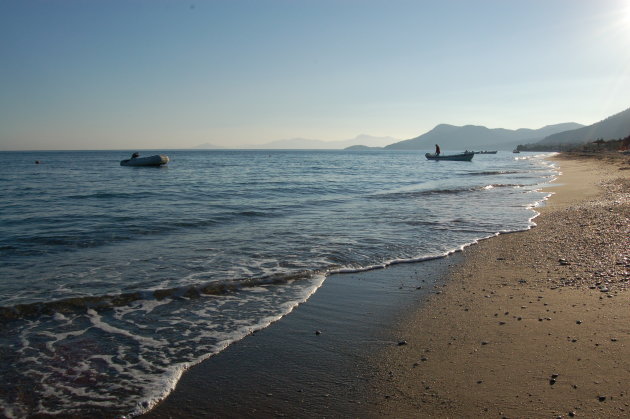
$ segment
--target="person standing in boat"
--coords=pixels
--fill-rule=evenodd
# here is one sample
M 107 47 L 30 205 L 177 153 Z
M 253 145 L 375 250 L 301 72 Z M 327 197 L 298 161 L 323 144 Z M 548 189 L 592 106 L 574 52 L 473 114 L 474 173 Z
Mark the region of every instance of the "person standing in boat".
M 438 156 L 439 156 L 441 152 L 440 148 L 438 144 L 435 144 L 435 155 Z
M 134 152 L 131 157 L 132 159 L 137 158 L 139 157 L 139 153 L 138 152 Z

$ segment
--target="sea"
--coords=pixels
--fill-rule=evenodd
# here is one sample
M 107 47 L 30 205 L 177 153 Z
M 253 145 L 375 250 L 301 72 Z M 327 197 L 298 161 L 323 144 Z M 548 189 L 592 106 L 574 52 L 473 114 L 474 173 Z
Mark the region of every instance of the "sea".
M 392 264 L 424 261 L 444 257 L 486 237 L 532 228 L 537 207 L 549 196 L 542 189 L 559 173 L 547 154 L 501 152 L 476 155 L 471 162 L 427 161 L 422 151 L 350 150 L 160 150 L 140 152 L 144 156 L 161 153 L 170 156 L 170 164 L 162 167 L 120 167 L 119 161 L 130 157 L 131 151 L 0 152 L 0 415 L 11 418 L 47 415 L 129 417 L 145 412 L 172 391 L 184 371 L 250 334 L 280 320 L 317 291 L 331 274 L 386 268 Z

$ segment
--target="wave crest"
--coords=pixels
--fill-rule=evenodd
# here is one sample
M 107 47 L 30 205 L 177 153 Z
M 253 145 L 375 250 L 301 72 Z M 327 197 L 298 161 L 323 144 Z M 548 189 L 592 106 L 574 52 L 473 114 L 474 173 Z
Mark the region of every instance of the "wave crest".
M 144 300 L 183 299 L 194 299 L 209 295 L 222 295 L 234 292 L 244 288 L 251 288 L 260 286 L 279 285 L 310 278 L 318 272 L 302 271 L 290 274 L 277 274 L 256 278 L 247 278 L 236 280 L 215 281 L 206 283 L 170 288 L 138 291 L 111 295 L 93 296 L 81 296 L 46 302 L 39 302 L 0 307 L 0 325 L 16 320 L 36 318 L 42 316 L 52 316 L 58 313 L 63 314 L 70 314 L 83 313 L 89 310 L 101 311 L 129 305 L 137 301 Z

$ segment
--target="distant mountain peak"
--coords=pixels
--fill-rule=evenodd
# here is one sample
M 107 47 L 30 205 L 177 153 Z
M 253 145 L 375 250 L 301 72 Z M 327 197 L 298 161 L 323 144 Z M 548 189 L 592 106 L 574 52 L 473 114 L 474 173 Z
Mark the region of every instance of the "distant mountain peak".
M 275 149 L 344 149 L 351 146 L 360 145 L 370 147 L 383 147 L 399 140 L 392 137 L 382 137 L 365 134 L 361 134 L 352 139 L 335 141 L 327 141 L 311 139 L 297 138 L 274 141 L 260 145 L 251 146 L 246 148 Z
M 453 125 L 447 124 L 441 123 L 443 124 L 439 124 L 434 127 L 433 130 L 450 130 L 457 129 L 458 127 Z
M 193 147 L 195 149 L 222 149 L 225 147 L 218 146 L 208 142 L 201 144 L 198 145 Z

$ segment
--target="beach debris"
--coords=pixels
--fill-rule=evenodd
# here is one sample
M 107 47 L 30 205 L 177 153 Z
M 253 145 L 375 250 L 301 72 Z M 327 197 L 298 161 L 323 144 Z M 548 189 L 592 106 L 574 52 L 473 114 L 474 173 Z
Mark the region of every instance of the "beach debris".
M 598 397 L 598 401 L 603 402 L 605 401 L 607 397 L 605 396 L 601 395 L 599 396 Z
M 579 325 L 583 323 L 582 322 L 581 320 L 577 320 L 576 323 L 577 324 Z
M 576 416 L 576 412 L 572 411 L 571 410 L 568 414 L 569 417 L 574 417 Z
M 319 330 L 315 330 L 315 335 L 321 335 L 322 332 Z
M 564 266 L 572 264 L 570 262 L 565 259 L 561 258 L 558 261 L 560 265 Z
M 408 344 L 406 340 L 401 340 L 398 342 L 398 346 L 408 345 L 406 344 Z
M 422 363 L 420 362 L 425 362 L 429 359 L 425 357 L 423 357 L 419 360 L 421 361 L 417 361 L 412 365 L 415 367 L 419 366 Z

